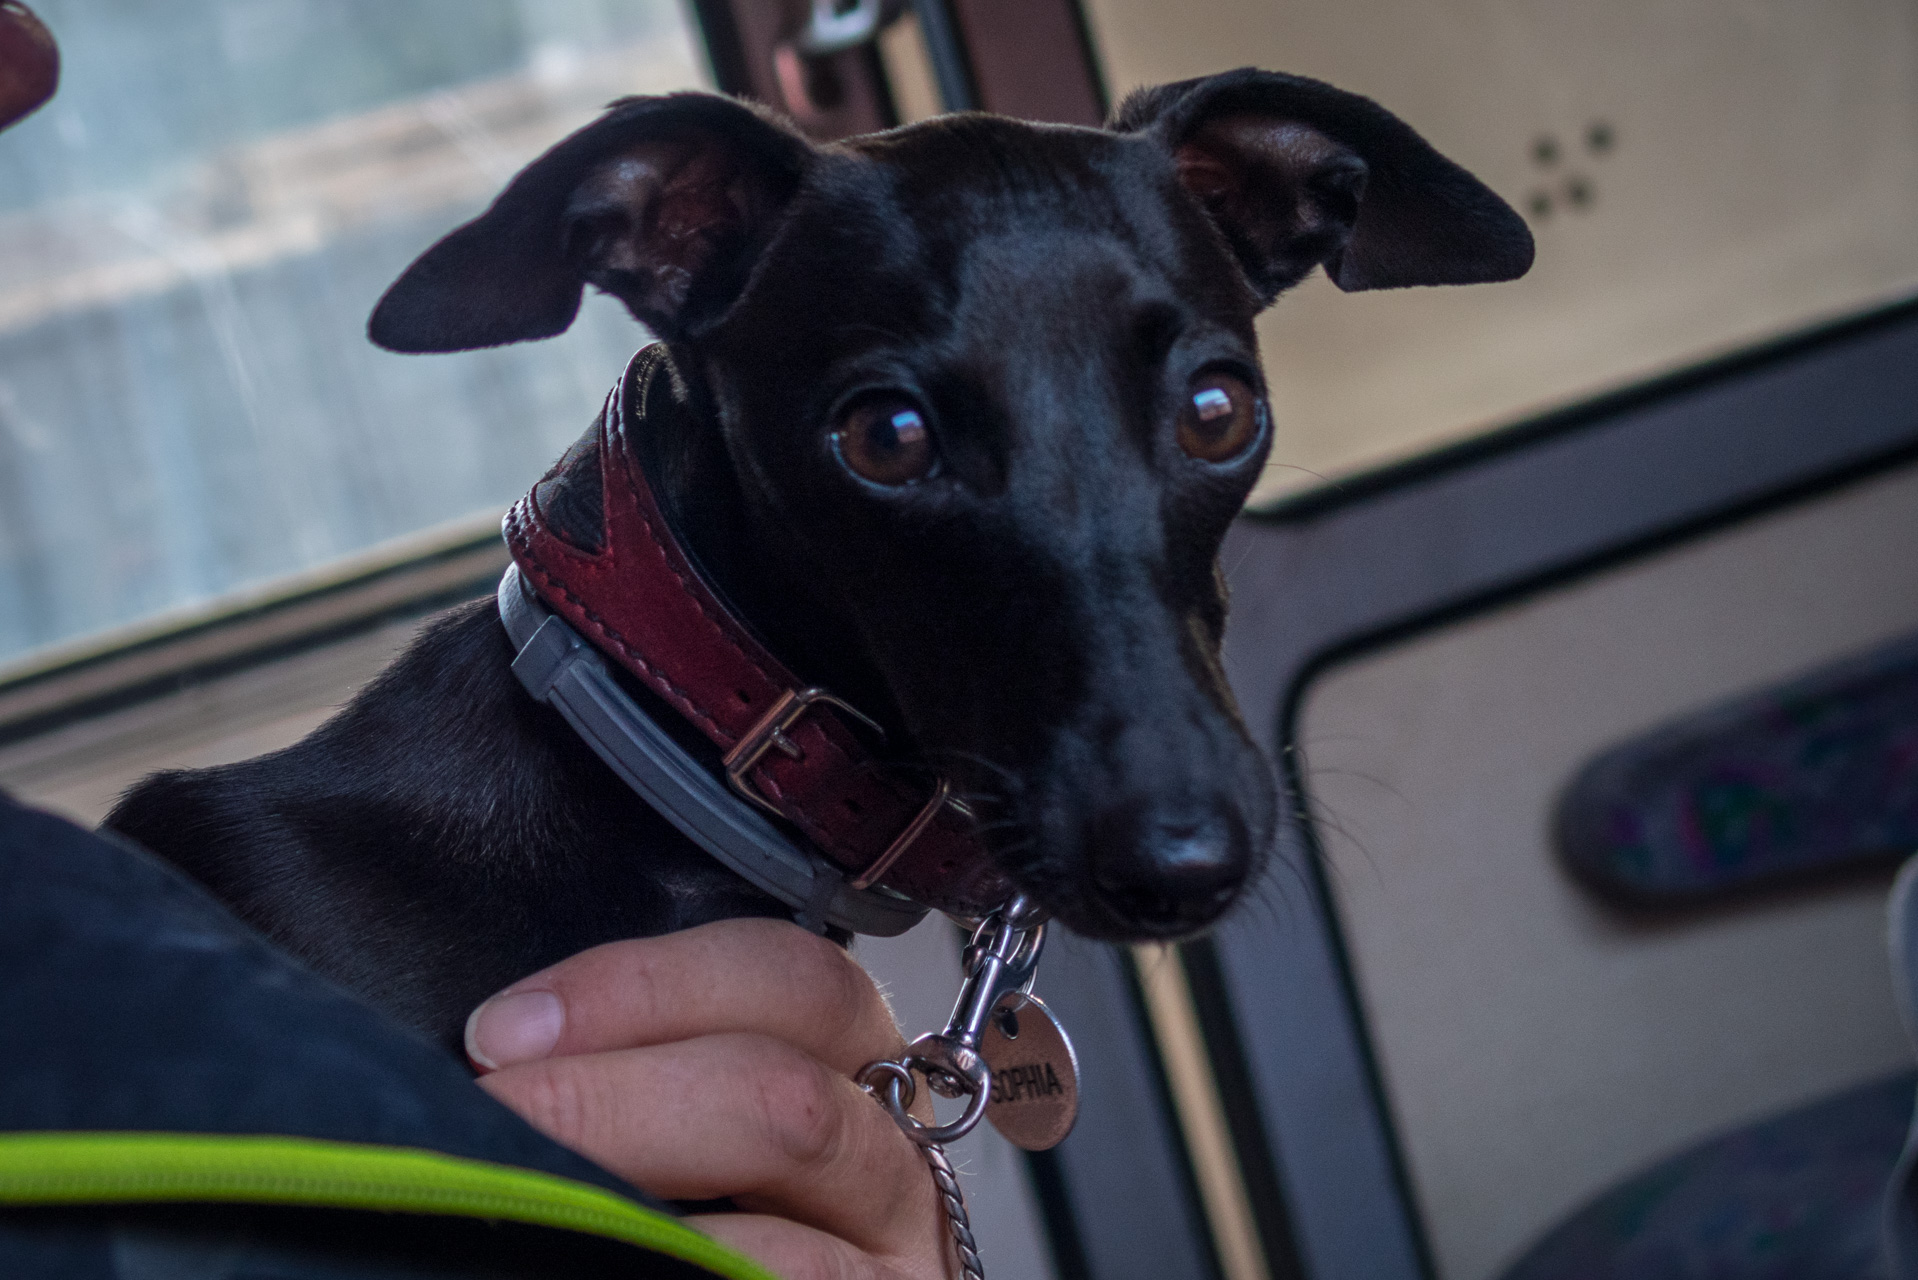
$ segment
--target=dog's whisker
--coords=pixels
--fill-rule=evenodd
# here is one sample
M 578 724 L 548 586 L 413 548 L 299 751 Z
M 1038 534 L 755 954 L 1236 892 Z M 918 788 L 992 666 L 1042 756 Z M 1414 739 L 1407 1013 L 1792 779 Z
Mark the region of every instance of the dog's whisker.
M 928 759 L 949 759 L 974 765 L 995 775 L 1014 788 L 1024 790 L 1024 779 L 1013 771 L 976 752 L 955 748 L 934 748 L 927 752 Z

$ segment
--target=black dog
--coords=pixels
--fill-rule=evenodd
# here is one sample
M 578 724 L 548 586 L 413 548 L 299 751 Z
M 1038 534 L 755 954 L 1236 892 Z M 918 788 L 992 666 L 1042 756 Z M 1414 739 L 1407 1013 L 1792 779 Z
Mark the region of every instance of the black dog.
M 372 338 L 397 351 L 451 351 L 552 336 L 571 324 L 585 283 L 613 294 L 668 343 L 670 370 L 648 394 L 642 461 L 667 517 L 706 575 L 789 666 L 861 708 L 968 795 L 991 853 L 1013 881 L 1082 935 L 1122 940 L 1186 935 L 1216 919 L 1255 871 L 1275 826 L 1275 784 L 1237 717 L 1217 656 L 1227 606 L 1216 552 L 1265 462 L 1270 436 L 1252 318 L 1321 263 L 1344 290 L 1514 278 L 1531 263 L 1531 236 L 1509 207 L 1375 104 L 1313 81 L 1247 70 L 1135 93 L 1103 131 L 964 114 L 821 148 L 744 104 L 698 93 L 624 102 L 525 169 L 488 213 L 436 245 L 396 284 L 373 317 Z M 510 651 L 490 602 L 454 611 L 331 722 L 289 750 L 225 768 L 157 775 L 128 795 L 108 823 L 177 862 L 285 946 L 413 1024 L 452 1041 L 473 1004 L 522 974 L 601 941 L 786 910 L 709 859 L 630 792 L 509 674 Z M 579 449 L 549 479 L 561 517 L 594 523 L 597 460 Z

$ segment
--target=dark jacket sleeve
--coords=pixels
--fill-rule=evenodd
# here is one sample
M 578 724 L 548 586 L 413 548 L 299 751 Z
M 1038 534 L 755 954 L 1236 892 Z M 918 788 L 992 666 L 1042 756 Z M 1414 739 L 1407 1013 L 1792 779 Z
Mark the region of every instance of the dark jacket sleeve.
M 101 1134 L 273 1135 L 430 1152 L 529 1171 L 599 1189 L 664 1216 L 665 1207 L 539 1134 L 475 1086 L 465 1066 L 278 951 L 179 874 L 134 846 L 0 799 L 0 1134 Z M 705 1274 L 669 1258 L 606 1239 L 533 1224 L 297 1206 L 226 1203 L 130 1203 L 0 1206 L 0 1275 L 121 1277 L 321 1277 Z

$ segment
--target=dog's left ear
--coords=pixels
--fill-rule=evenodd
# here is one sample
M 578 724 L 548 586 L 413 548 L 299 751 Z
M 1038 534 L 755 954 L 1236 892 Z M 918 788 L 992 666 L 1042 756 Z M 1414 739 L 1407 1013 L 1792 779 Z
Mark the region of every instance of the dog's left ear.
M 383 296 L 369 320 L 369 336 L 378 345 L 401 353 L 457 351 L 554 336 L 572 324 L 588 282 L 619 298 L 637 318 L 665 338 L 679 337 L 723 313 L 745 281 L 815 153 L 804 137 L 749 105 L 707 93 L 624 100 L 525 167 L 484 214 L 452 232 L 417 259 Z
M 1314 80 L 1248 68 L 1135 92 L 1115 112 L 1111 129 L 1156 137 L 1172 154 L 1184 186 L 1203 204 L 1266 304 L 1321 263 L 1342 291 L 1516 279 L 1533 263 L 1533 240 L 1523 219 L 1477 179 L 1439 153 L 1396 117 L 1372 101 Z

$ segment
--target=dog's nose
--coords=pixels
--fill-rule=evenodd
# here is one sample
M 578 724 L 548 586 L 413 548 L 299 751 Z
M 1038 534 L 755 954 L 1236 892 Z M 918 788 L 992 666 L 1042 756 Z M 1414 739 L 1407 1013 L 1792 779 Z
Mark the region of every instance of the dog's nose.
M 1244 822 L 1228 806 L 1218 805 L 1201 812 L 1169 816 L 1133 805 L 1108 812 L 1095 821 L 1091 854 L 1093 886 L 1108 910 L 1129 926 L 1155 935 L 1173 935 L 1193 931 L 1211 922 L 1224 911 L 1246 879 L 1251 864 L 1251 846 Z

